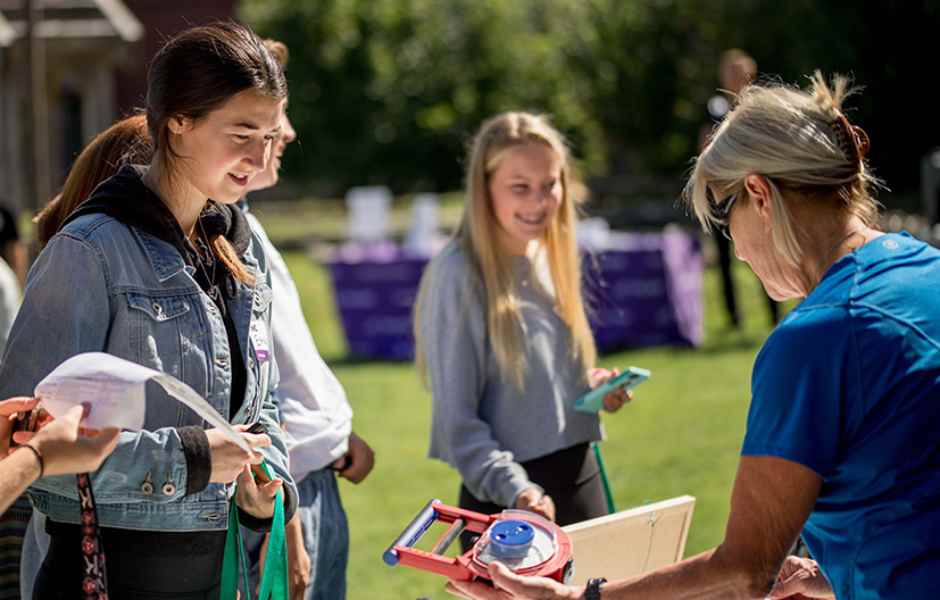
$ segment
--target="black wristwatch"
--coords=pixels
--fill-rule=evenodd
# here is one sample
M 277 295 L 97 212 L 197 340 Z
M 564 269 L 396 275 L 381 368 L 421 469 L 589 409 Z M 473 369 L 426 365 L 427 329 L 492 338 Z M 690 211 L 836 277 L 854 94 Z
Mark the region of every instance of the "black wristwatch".
M 585 588 L 584 600 L 601 600 L 601 585 L 607 582 L 606 578 L 592 578 L 589 579 Z

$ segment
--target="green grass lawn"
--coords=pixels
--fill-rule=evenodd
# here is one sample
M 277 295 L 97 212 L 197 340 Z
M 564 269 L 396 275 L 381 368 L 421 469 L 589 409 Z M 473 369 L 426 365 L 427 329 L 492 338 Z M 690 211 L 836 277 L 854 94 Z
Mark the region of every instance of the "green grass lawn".
M 292 242 L 305 239 L 334 240 L 343 238 L 347 232 L 347 214 L 344 200 L 335 198 L 301 198 L 296 200 L 260 202 L 252 204 L 251 209 L 264 224 L 266 231 L 275 244 L 284 241 Z M 403 236 L 408 229 L 411 218 L 411 196 L 393 197 L 388 216 L 387 228 L 390 235 Z M 463 209 L 463 200 L 461 194 L 454 192 L 438 195 L 438 222 L 445 227 L 454 227 L 458 221 Z
M 605 366 L 641 366 L 652 370 L 652 378 L 637 390 L 636 401 L 616 414 L 603 417 L 609 438 L 602 447 L 618 508 L 622 509 L 685 494 L 698 498 L 686 550 L 688 556 L 720 543 L 728 511 L 729 495 L 743 433 L 749 394 L 749 375 L 756 352 L 769 332 L 765 308 L 758 294 L 758 284 L 747 268 L 739 264 L 736 274 L 745 318 L 744 331 L 727 331 L 719 305 L 717 272 L 708 271 L 705 284 L 706 343 L 697 350 L 660 348 L 623 352 L 602 358 Z M 301 293 L 309 323 L 319 347 L 343 383 L 355 411 L 354 429 L 375 448 L 377 464 L 371 476 L 358 487 L 342 481 L 341 488 L 351 527 L 351 551 L 348 575 L 350 599 L 420 598 L 448 598 L 440 577 L 404 568 L 391 569 L 382 563 L 381 552 L 431 497 L 455 504 L 459 477 L 444 464 L 426 458 L 431 398 L 421 385 L 411 364 L 373 363 L 354 364 L 343 360 L 345 348 L 333 303 L 332 291 L 325 271 L 302 253 L 287 253 L 286 258 Z

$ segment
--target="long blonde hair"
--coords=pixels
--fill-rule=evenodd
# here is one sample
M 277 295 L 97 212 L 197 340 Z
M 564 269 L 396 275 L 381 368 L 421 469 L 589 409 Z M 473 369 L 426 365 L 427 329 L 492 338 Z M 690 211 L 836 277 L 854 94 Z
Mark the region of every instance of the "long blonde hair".
M 798 266 L 803 255 L 803 230 L 792 218 L 786 201 L 837 202 L 840 208 L 857 217 L 869 227 L 877 221 L 879 205 L 873 197 L 873 189 L 883 185 L 870 171 L 865 159 L 868 148 L 868 139 L 864 131 L 848 122 L 842 109 L 843 101 L 853 92 L 846 77 L 836 75 L 829 84 L 819 71 L 815 71 L 808 89 L 802 90 L 779 83 L 750 85 L 742 90 L 735 106 L 720 125 L 697 160 L 683 195 L 704 229 L 709 230 L 718 223 L 715 213 L 715 199 L 720 203 L 743 190 L 745 178 L 752 173 L 767 177 L 775 219 L 772 225 L 772 240 L 778 253 L 793 266 Z M 785 201 L 780 189 L 793 191 Z
M 554 290 L 555 310 L 571 331 L 571 355 L 582 363 L 584 374 L 596 361 L 596 348 L 586 315 L 581 290 L 581 265 L 575 234 L 577 216 L 576 205 L 583 201 L 583 187 L 572 170 L 570 154 L 564 138 L 550 123 L 546 117 L 522 112 L 506 112 L 487 120 L 473 139 L 466 175 L 466 203 L 454 243 L 459 244 L 476 273 L 485 293 L 486 317 L 488 340 L 503 376 L 522 390 L 525 372 L 522 319 L 512 271 L 511 256 L 501 250 L 498 228 L 489 192 L 489 180 L 507 149 L 529 143 L 544 144 L 555 152 L 561 161 L 562 200 L 558 210 L 540 243 L 540 251 L 544 251 Z M 414 330 L 416 345 L 416 360 L 420 373 L 426 374 L 420 315 L 428 298 L 431 279 L 435 265 L 433 261 L 423 278 L 415 310 Z M 465 295 L 465 302 L 472 299 Z

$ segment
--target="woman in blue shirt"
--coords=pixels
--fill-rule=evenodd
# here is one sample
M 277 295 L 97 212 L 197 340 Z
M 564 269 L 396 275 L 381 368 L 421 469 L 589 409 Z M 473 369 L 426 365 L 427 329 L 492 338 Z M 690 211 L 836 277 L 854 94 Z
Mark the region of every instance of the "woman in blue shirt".
M 940 403 L 940 252 L 905 234 L 883 234 L 874 227 L 878 210 L 870 192 L 877 183 L 864 162 L 870 141 L 862 130 L 848 121 L 841 107 L 848 82 L 837 77 L 830 86 L 818 72 L 807 92 L 778 84 L 747 87 L 698 159 L 686 191 L 693 210 L 706 229 L 728 227 L 738 257 L 749 264 L 774 300 L 805 299 L 783 320 L 761 349 L 753 370 L 752 399 L 725 539 L 718 547 L 680 563 L 628 581 L 604 583 L 592 580 L 586 588 L 573 588 L 542 579 L 517 577 L 501 566 L 492 568 L 498 591 L 451 581 L 452 590 L 469 598 L 753 598 L 802 596 L 854 600 L 885 598 L 924 599 L 937 597 L 934 580 L 940 569 L 940 437 L 936 433 Z M 801 532 L 816 561 L 785 556 Z

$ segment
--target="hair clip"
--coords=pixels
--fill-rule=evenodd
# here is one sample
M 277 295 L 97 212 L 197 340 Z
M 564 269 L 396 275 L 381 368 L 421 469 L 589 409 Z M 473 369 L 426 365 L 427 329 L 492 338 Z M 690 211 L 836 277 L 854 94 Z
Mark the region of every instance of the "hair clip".
M 844 114 L 840 112 L 836 118 L 837 125 L 834 129 L 838 145 L 847 157 L 852 156 L 856 162 L 861 163 L 867 155 L 870 149 L 870 139 L 865 131 L 859 126 L 852 125 Z

